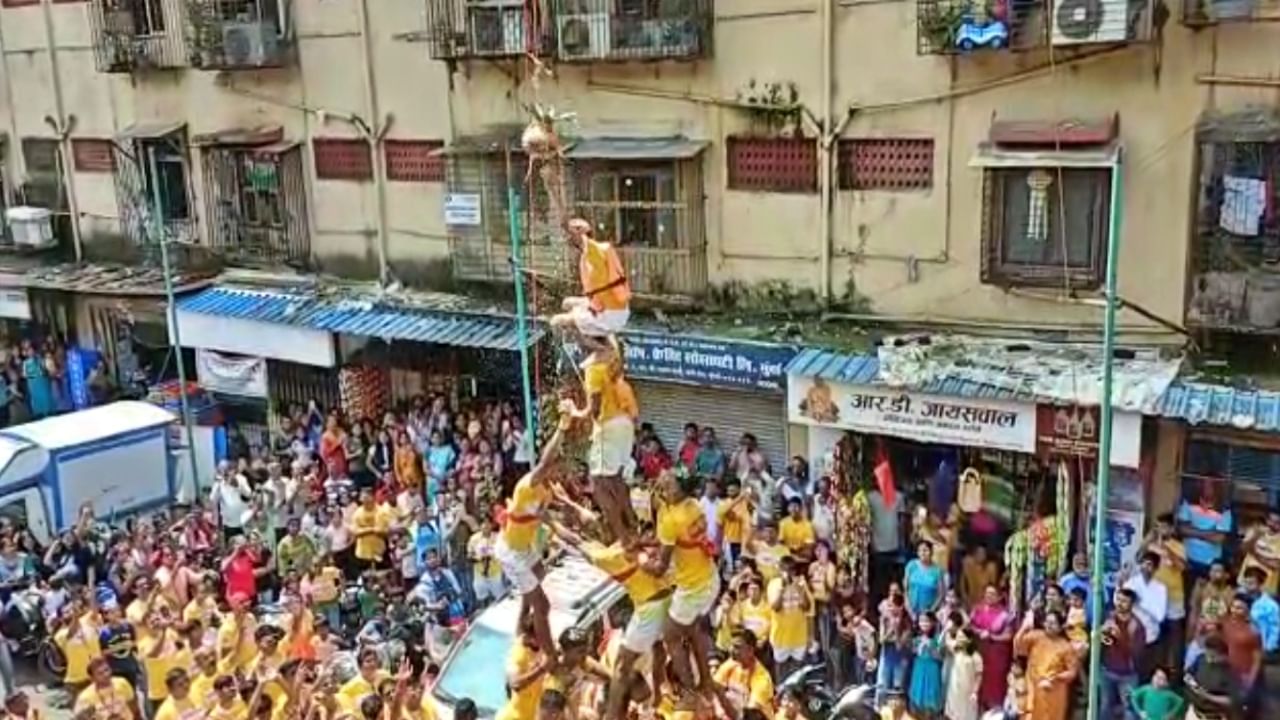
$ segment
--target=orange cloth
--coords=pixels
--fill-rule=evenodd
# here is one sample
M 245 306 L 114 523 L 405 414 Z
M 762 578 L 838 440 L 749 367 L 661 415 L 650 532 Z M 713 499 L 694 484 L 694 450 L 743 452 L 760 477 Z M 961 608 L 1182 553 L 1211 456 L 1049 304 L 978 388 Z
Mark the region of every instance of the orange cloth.
M 627 308 L 631 295 L 625 272 L 615 249 L 612 245 L 584 238 L 580 261 L 580 272 L 583 294 L 588 300 L 592 309 L 597 312 L 609 310 L 622 310 Z
M 1078 673 L 1077 655 L 1070 640 L 1065 637 L 1052 638 L 1041 631 L 1033 630 L 1025 633 L 1015 641 L 1015 653 L 1027 657 L 1026 671 L 1030 709 L 1029 720 L 1066 720 L 1069 714 L 1070 698 L 1070 689 Z M 1040 686 L 1043 680 L 1051 680 L 1051 686 L 1047 689 Z

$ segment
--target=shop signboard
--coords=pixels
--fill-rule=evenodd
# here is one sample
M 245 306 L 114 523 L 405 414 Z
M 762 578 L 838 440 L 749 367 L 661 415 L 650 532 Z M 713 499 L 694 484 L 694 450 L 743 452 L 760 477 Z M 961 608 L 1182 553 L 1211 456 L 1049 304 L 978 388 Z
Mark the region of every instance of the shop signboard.
M 1134 566 L 1144 535 L 1144 486 L 1138 471 L 1113 466 L 1106 512 L 1105 535 L 1103 541 L 1104 569 L 1104 581 L 1109 591 L 1115 589 L 1117 576 L 1124 570 Z M 1096 504 L 1093 498 L 1096 486 L 1090 483 L 1086 492 L 1085 505 L 1090 508 L 1088 530 L 1090 541 L 1094 539 L 1095 516 Z
M 30 302 L 26 290 L 19 288 L 0 288 L 0 318 L 8 318 L 22 320 L 30 320 L 32 316 Z
M 246 397 L 265 398 L 268 393 L 266 361 L 260 357 L 230 355 L 198 347 L 196 354 L 197 378 L 204 387 L 215 392 Z
M 1037 453 L 1043 457 L 1064 456 L 1096 460 L 1098 456 L 1101 425 L 1099 407 L 1094 407 L 1039 405 L 1037 409 L 1036 437 Z M 1111 460 L 1113 465 L 1128 467 L 1137 467 L 1140 461 L 1142 415 L 1135 413 L 1117 412 L 1113 414 Z
M 623 336 L 627 373 L 634 378 L 685 383 L 730 389 L 757 390 L 779 393 L 785 389 L 785 367 L 797 353 L 794 347 L 774 344 L 742 342 L 705 337 L 638 332 L 628 332 Z
M 472 193 L 449 193 L 444 196 L 444 217 L 446 226 L 478 226 L 482 224 L 481 195 Z
M 1036 446 L 1036 410 L 1035 405 L 973 398 L 957 398 L 913 393 L 886 387 L 832 383 L 820 378 L 792 376 L 788 377 L 788 413 L 791 421 L 800 424 L 837 427 L 858 432 L 895 436 L 921 442 L 1034 453 Z

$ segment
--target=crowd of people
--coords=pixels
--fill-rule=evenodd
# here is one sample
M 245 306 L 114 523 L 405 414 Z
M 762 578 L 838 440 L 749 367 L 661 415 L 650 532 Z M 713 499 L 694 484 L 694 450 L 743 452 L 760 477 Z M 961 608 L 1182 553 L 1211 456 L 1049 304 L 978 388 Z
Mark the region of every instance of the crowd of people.
M 875 705 L 886 720 L 1066 720 L 1087 682 L 1099 685 L 1105 720 L 1165 720 L 1257 717 L 1266 698 L 1264 665 L 1280 646 L 1280 511 L 1230 541 L 1237 528 L 1229 509 L 1206 494 L 1161 517 L 1094 617 L 1093 579 L 1084 554 L 1076 554 L 1066 575 L 1011 595 L 1009 570 L 987 542 L 970 542 L 957 513 L 930 507 L 888 483 L 867 481 L 869 563 L 844 556 L 834 480 L 798 458 L 777 469 L 749 433 L 726 450 L 713 428 L 690 422 L 679 447 L 668 449 L 640 416 L 616 337 L 629 312 L 624 275 L 610 247 L 591 238 L 589 225 L 569 223 L 566 231 L 582 257 L 584 297 L 572 299 L 552 324 L 581 347 L 580 386 L 560 391 L 551 435 L 538 452 L 512 401 L 456 407 L 444 396 L 418 398 L 375 419 L 316 405 L 288 409 L 264 454 L 233 443 L 208 495 L 188 510 L 107 526 L 87 506 L 75 526 L 43 547 L 19 525 L 0 524 L 0 588 L 11 608 L 33 592 L 65 665 L 62 679 L 78 720 L 433 720 L 439 710 L 431 692 L 445 653 L 477 611 L 501 597 L 519 596 L 518 637 L 507 660 L 508 699 L 498 720 L 702 720 L 813 720 L 803 688 L 776 692 L 783 678 L 819 665 L 829 687 L 874 686 Z M 554 636 L 543 578 L 553 554 L 578 554 L 620 584 L 630 602 L 624 625 L 596 638 L 575 627 Z M 6 676 L 8 713 L 26 717 L 30 702 Z M 1086 657 L 1094 632 L 1103 646 L 1100 677 L 1088 677 Z M 450 710 L 460 720 L 475 717 L 476 703 L 457 697 Z M 588 441 L 584 454 L 571 450 L 571 438 Z

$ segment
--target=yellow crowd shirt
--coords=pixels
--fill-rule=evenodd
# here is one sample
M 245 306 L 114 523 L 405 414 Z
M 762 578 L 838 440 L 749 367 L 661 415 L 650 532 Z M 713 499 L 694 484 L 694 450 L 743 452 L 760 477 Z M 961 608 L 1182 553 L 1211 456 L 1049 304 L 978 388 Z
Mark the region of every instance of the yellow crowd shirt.
M 1264 526 L 1252 531 L 1258 538 L 1254 545 L 1253 550 L 1244 557 L 1241 566 L 1241 580 L 1245 571 L 1256 567 L 1265 573 L 1265 579 L 1263 587 L 1264 592 L 1272 595 L 1276 594 L 1280 585 L 1280 573 L 1260 562 L 1261 557 L 1274 564 L 1280 557 L 1280 533 L 1272 532 Z M 1172 590 L 1170 590 L 1170 604 L 1172 604 Z M 1162 562 L 1161 569 L 1165 566 Z M 1157 577 L 1161 577 L 1158 571 Z
M 757 709 L 767 718 L 772 720 L 774 713 L 773 703 L 774 689 L 771 677 L 760 662 L 755 662 L 749 670 L 734 660 L 730 660 L 720 665 L 715 674 L 714 678 L 717 683 L 725 688 L 728 698 L 740 715 L 744 709 Z
M 715 635 L 716 647 L 722 651 L 729 652 L 732 646 L 733 634 L 743 623 L 742 606 L 740 602 L 734 602 L 720 612 L 716 618 Z
M 657 533 L 659 541 L 663 546 L 673 548 L 674 580 L 678 588 L 689 591 L 701 591 L 713 581 L 716 570 L 706 533 L 706 519 L 702 509 L 696 500 L 687 498 L 680 503 L 664 507 L 659 513 Z
M 311 600 L 322 605 L 339 601 L 340 590 L 342 583 L 342 575 L 340 570 L 332 565 L 326 565 L 313 575 L 310 582 Z
M 164 701 L 168 696 L 168 690 L 164 680 L 169 672 L 176 668 L 186 668 L 190 662 L 190 653 L 184 649 L 179 650 L 176 632 L 167 629 L 163 634 L 154 634 L 140 641 L 138 651 L 148 678 L 157 678 L 157 681 L 147 683 L 147 698 L 154 702 Z M 156 654 L 157 646 L 161 646 Z
M 759 542 L 755 545 L 753 557 L 756 563 L 757 569 L 766 585 L 781 575 L 781 559 L 790 555 L 788 548 L 784 545 Z
M 495 539 L 492 535 L 476 533 L 468 540 L 468 556 L 472 559 L 475 577 L 490 579 L 500 578 L 502 574 L 501 566 L 493 554 L 493 546 Z
M 139 642 L 147 638 L 151 632 L 146 616 L 147 602 L 143 599 L 136 599 L 127 606 L 125 614 L 127 619 L 134 627 Z M 152 611 L 159 611 L 168 608 L 168 601 L 162 596 L 157 596 L 151 606 Z
M 216 597 L 210 596 L 203 598 L 197 597 L 192 599 L 183 609 L 182 620 L 187 623 L 198 621 L 206 628 L 211 628 L 214 624 L 213 620 L 217 617 L 219 612 Z
M 246 613 L 237 618 L 233 612 L 223 616 L 217 636 L 218 670 L 224 674 L 232 674 L 247 667 L 257 653 L 254 635 L 257 625 L 255 618 L 250 614 Z
M 604 424 L 618 417 L 629 417 L 628 405 L 635 402 L 621 396 L 619 384 L 626 382 L 620 376 L 616 376 L 612 363 L 605 361 L 590 360 L 583 365 L 583 387 L 588 396 L 599 396 L 598 424 Z
M 91 708 L 95 711 L 95 717 L 101 720 L 116 720 L 132 718 L 132 706 L 135 700 L 134 689 L 129 682 L 121 678 L 112 678 L 110 684 L 106 689 L 91 685 L 82 691 L 76 701 L 74 708 L 75 714 Z
M 59 630 L 54 636 L 55 643 L 64 656 L 66 664 L 64 682 L 73 685 L 82 684 L 89 681 L 88 666 L 91 660 L 101 654 L 97 624 L 90 616 L 82 616 L 78 622 L 79 626 L 73 637 L 72 628 L 66 627 Z
M 215 702 L 213 684 L 218 676 L 216 673 L 211 675 L 201 673 L 192 678 L 189 696 L 202 705 L 200 706 L 210 705 Z
M 372 509 L 361 506 L 352 514 L 352 534 L 372 532 L 376 534 L 365 535 L 357 539 L 355 545 L 355 555 L 357 559 L 365 561 L 379 561 L 386 552 L 386 536 L 389 531 L 390 515 L 381 508 L 376 506 Z
M 746 530 L 749 525 L 750 517 L 750 509 L 748 500 L 743 495 L 736 498 L 720 500 L 717 505 L 717 514 L 724 540 L 731 544 L 742 544 L 746 538 Z
M 163 702 L 157 711 L 154 720 L 198 720 L 204 713 L 201 704 L 197 704 L 190 694 L 187 698 L 180 700 L 170 697 Z
M 362 674 L 358 673 L 343 685 L 339 691 L 339 702 L 343 707 L 353 711 L 357 711 L 361 700 L 366 696 L 377 693 L 377 686 L 390 677 L 388 673 L 379 670 L 372 682 L 366 680 Z
M 667 589 L 668 585 L 663 578 L 655 576 L 641 568 L 617 542 L 608 546 L 588 540 L 581 548 L 592 563 L 609 575 L 626 589 L 633 604 L 637 607 Z
M 797 520 L 787 516 L 779 524 L 779 540 L 791 552 L 798 552 L 815 543 L 816 539 L 812 524 L 806 519 Z
M 507 514 L 502 531 L 502 538 L 508 548 L 517 552 L 527 552 L 532 550 L 536 542 L 542 511 L 552 495 L 544 483 L 534 483 L 532 475 L 526 475 L 519 480 L 507 505 Z
M 521 689 L 513 691 L 507 702 L 496 715 L 495 720 L 536 720 L 538 707 L 545 685 L 545 680 L 538 677 Z M 508 662 L 507 672 L 509 685 L 526 675 L 540 662 L 541 654 L 530 649 L 518 640 L 513 647 Z
M 762 645 L 769 640 L 773 619 L 773 612 L 767 600 L 763 597 L 757 602 L 753 602 L 748 598 L 740 602 L 741 608 L 741 623 L 744 628 L 751 631 L 756 637 L 758 644 Z
M 803 606 L 806 599 L 812 604 L 808 589 L 803 582 L 788 583 L 781 577 L 770 582 L 767 594 L 771 607 L 776 600 L 781 600 L 781 609 L 773 611 L 773 618 L 770 641 L 774 648 L 786 650 L 794 650 L 808 647 L 809 641 L 809 615 Z
M 1154 577 L 1165 585 L 1167 592 L 1167 603 L 1170 608 L 1185 609 L 1185 588 L 1183 574 L 1185 568 L 1187 557 L 1184 544 L 1179 540 L 1170 538 L 1163 541 L 1152 543 L 1150 549 L 1159 555 L 1161 560 Z
M 251 677 L 271 674 L 272 670 L 277 672 L 286 659 L 283 649 L 285 641 L 281 641 L 280 646 L 273 655 L 265 656 L 259 652 L 245 669 L 246 676 Z M 287 694 L 283 685 L 278 678 L 265 683 L 263 687 L 263 693 L 275 704 L 286 698 Z
M 217 702 L 213 707 L 208 710 L 207 720 L 247 720 L 249 714 L 247 704 L 238 694 L 230 704 L 224 706 L 221 702 Z

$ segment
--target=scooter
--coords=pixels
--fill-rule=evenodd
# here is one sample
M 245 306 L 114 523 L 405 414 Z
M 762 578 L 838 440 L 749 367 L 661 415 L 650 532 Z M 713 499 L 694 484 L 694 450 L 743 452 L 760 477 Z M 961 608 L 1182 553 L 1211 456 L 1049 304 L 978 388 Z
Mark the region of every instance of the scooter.
M 873 703 L 874 695 L 874 685 L 852 685 L 839 694 L 827 682 L 827 664 L 811 664 L 798 669 L 786 677 L 776 688 L 777 698 L 793 694 L 801 699 L 803 712 L 807 720 L 832 720 L 837 718 L 851 720 L 875 720 L 877 713 Z

